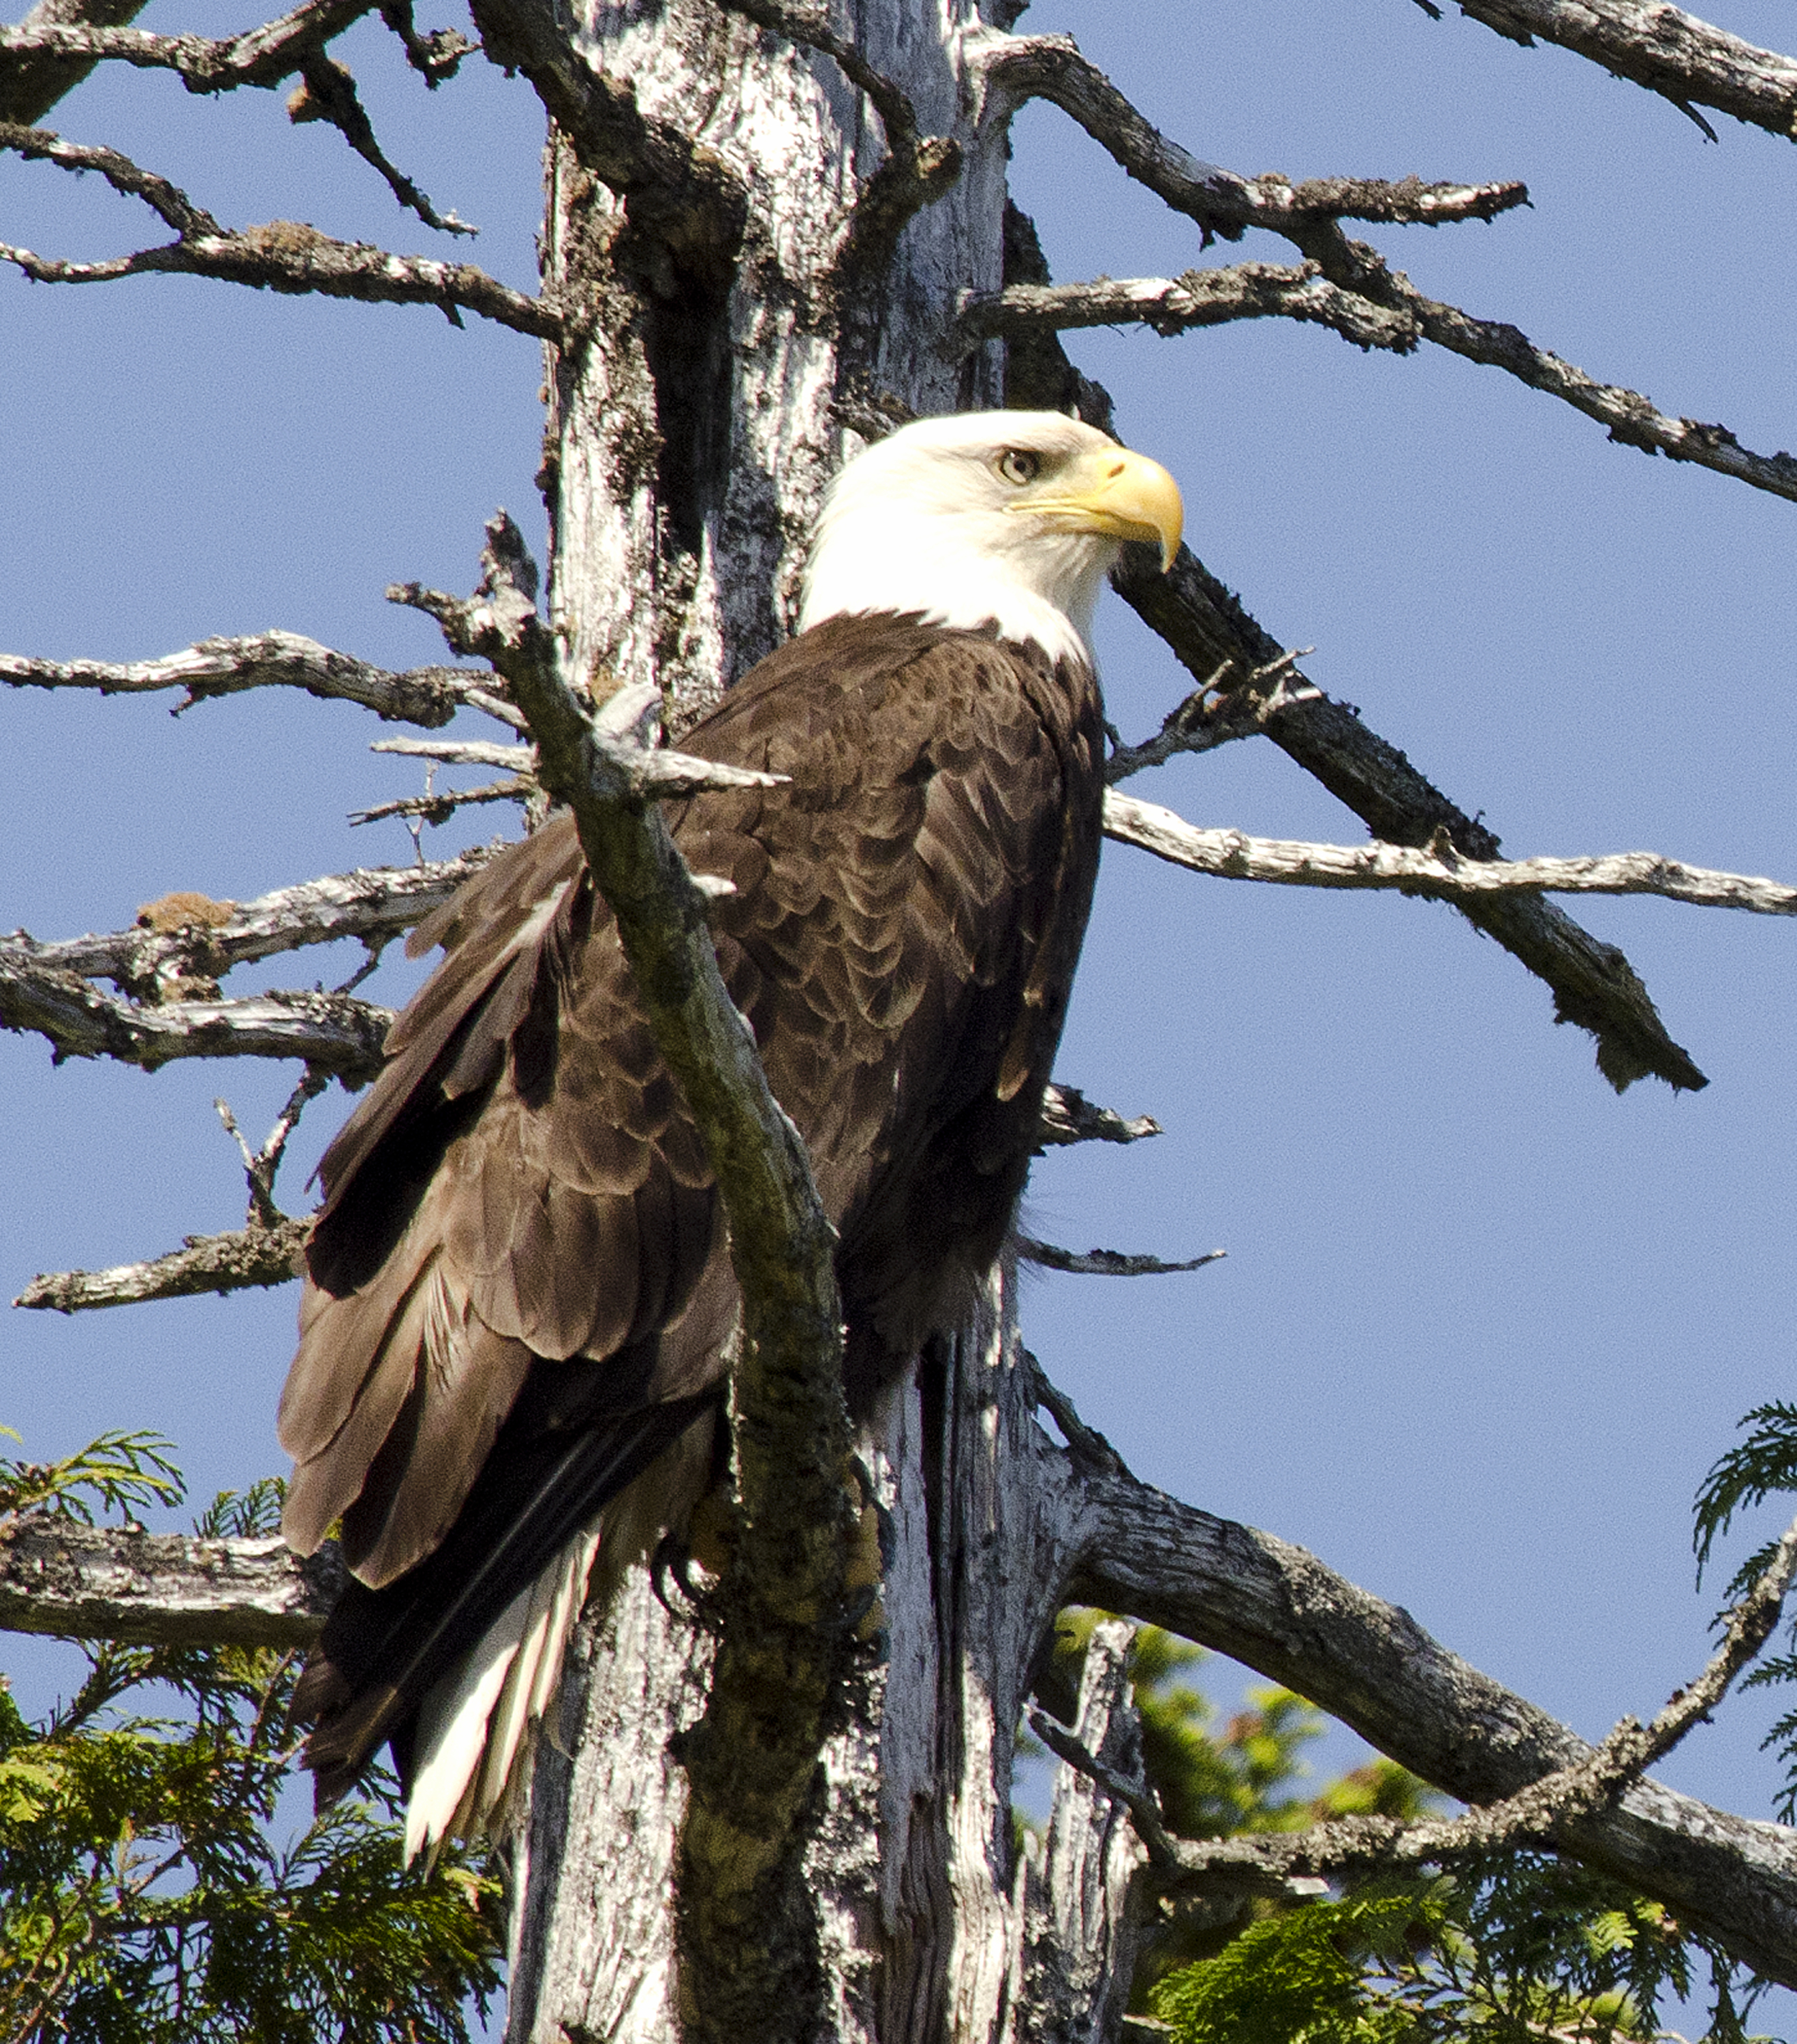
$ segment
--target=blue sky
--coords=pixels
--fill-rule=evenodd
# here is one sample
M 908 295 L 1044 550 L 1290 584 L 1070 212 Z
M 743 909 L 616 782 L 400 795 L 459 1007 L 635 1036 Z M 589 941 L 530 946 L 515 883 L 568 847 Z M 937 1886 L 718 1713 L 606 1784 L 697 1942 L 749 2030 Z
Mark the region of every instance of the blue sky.
M 1112 847 L 1059 1075 L 1167 1128 L 1155 1143 L 1062 1155 L 1037 1173 L 1031 1228 L 1066 1244 L 1231 1255 L 1191 1278 L 1032 1280 L 1025 1330 L 1047 1366 L 1146 1478 L 1304 1544 L 1587 1735 L 1655 1708 L 1703 1662 L 1711 1600 L 1691 1585 L 1690 1498 L 1747 1408 L 1790 1392 L 1797 934 L 1785 923 L 1645 901 L 1566 905 L 1627 952 L 1712 1085 L 1683 1099 L 1647 1081 L 1618 1100 L 1515 962 L 1438 905 L 1200 880 Z M 1075 336 L 1075 357 L 1114 392 L 1121 431 L 1180 476 L 1192 546 L 1277 637 L 1518 855 L 1653 848 L 1695 863 L 1797 880 L 1792 505 L 1609 443 L 1594 425 L 1497 374 L 1439 354 L 1366 357 L 1325 331 L 1260 323 L 1165 341 L 1139 331 Z M 504 503 L 537 534 L 538 350 L 527 339 L 425 311 L 289 300 L 181 279 L 61 290 L 0 276 L 0 646 L 44 656 L 148 657 L 211 634 L 284 627 L 396 667 L 440 656 L 428 622 L 382 602 L 390 580 L 470 586 L 482 517 Z M 1553 49 L 1526 50 L 1401 0 L 1263 0 L 1257 8 L 1042 0 L 1023 25 L 1068 29 L 1166 133 L 1238 171 L 1526 179 L 1534 203 L 1489 225 L 1369 232 L 1419 286 L 1766 452 L 1797 442 L 1791 349 L 1797 148 L 1721 120 L 1714 147 L 1676 110 Z M 270 693 L 169 717 L 167 702 L 21 694 L 0 702 L 0 924 L 50 937 L 116 926 L 174 887 L 240 898 L 321 872 L 410 855 L 397 825 L 349 832 L 347 812 L 418 787 L 417 768 L 365 751 L 382 731 L 361 712 Z M 292 1076 L 247 1065 L 52 1068 L 40 1043 L 0 1038 L 0 1287 L 9 1297 L 36 1270 L 135 1258 L 241 1219 L 241 1176 L 209 1104 L 221 1092 L 259 1136 Z M 47 1457 L 109 1425 L 160 1426 L 204 1494 L 278 1467 L 271 1417 L 292 1335 L 288 1293 L 0 1323 L 0 1416 Z M 51 124 L 136 156 L 231 221 L 302 217 L 333 232 L 444 253 L 325 128 L 291 129 L 270 94 L 194 101 L 170 79 L 96 77 Z M 541 117 L 527 88 L 479 65 L 429 96 L 366 26 L 343 42 L 391 152 L 439 203 L 482 225 L 473 259 L 530 288 Z M 1288 255 L 1265 237 L 1209 251 L 1050 108 L 1019 120 L 1014 184 L 1062 280 Z M 1251 740 L 1133 784 L 1199 823 L 1354 843 L 1361 826 L 1271 745 Z M 71 256 L 135 246 L 152 223 L 99 183 L 0 160 L 0 238 Z M 1768 1815 L 1777 1773 L 1755 1749 L 1771 1712 L 1743 1699 L 1664 1769 L 1675 1784 L 1750 1815 Z M 1112 717 L 1142 737 L 1183 692 L 1172 657 L 1113 603 L 1100 641 Z M 248 17 L 169 0 L 144 25 L 217 33 Z M 341 1108 L 325 1100 L 296 1143 L 290 1204 Z M 1730 6 L 1723 25 L 1776 46 L 1787 10 Z M 53 1654 L 7 1647 L 25 1696 L 57 1680 Z M 305 957 L 263 983 L 341 980 L 354 962 Z M 434 850 L 487 833 L 491 811 L 432 843 Z

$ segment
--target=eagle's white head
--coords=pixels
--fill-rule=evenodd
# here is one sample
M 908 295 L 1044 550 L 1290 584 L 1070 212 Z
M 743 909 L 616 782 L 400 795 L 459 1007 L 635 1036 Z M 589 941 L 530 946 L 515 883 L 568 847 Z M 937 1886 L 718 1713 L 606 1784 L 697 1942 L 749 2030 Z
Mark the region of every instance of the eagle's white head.
M 801 630 L 838 614 L 875 612 L 921 613 L 930 621 L 970 630 L 996 624 L 1004 638 L 1042 645 L 1052 657 L 1092 658 L 1089 637 L 1096 595 L 1125 539 L 1154 541 L 1169 567 L 1180 544 L 1183 507 L 1177 484 L 1164 468 L 1083 423 L 1055 413 L 995 411 L 917 421 L 878 442 L 846 465 L 827 494 L 804 584 Z

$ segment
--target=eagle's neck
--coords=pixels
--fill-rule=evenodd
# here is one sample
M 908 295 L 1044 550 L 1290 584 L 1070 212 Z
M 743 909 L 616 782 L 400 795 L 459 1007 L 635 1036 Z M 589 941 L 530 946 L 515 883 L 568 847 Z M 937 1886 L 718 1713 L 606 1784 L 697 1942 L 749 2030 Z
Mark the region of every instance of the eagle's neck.
M 801 632 L 833 616 L 864 613 L 916 613 L 946 628 L 977 631 L 995 627 L 1003 640 L 1039 646 L 1053 659 L 1095 666 L 1090 641 L 1092 615 L 1100 588 L 1119 549 L 1108 541 L 1078 532 L 1050 539 L 1032 532 L 1029 546 L 994 548 L 954 517 L 887 521 L 875 536 L 858 522 L 832 529 L 827 513 L 807 574 L 799 624 Z

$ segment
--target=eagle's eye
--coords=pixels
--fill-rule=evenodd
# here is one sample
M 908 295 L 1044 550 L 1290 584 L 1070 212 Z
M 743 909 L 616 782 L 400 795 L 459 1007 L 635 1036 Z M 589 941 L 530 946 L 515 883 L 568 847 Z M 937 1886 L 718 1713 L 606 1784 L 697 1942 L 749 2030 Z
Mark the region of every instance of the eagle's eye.
M 1041 456 L 1028 450 L 1012 448 L 1005 450 L 997 458 L 996 467 L 1001 478 L 1008 482 L 1019 486 L 1027 485 L 1036 478 L 1042 467 Z

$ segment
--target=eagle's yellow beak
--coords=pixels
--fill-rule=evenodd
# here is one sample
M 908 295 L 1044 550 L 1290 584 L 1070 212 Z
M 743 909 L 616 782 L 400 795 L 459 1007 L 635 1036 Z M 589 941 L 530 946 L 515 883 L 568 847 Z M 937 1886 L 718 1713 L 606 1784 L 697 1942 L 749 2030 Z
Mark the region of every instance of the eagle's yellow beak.
M 1050 529 L 1095 532 L 1117 539 L 1152 541 L 1160 545 L 1162 572 L 1171 568 L 1181 544 L 1184 503 L 1172 474 L 1154 460 L 1119 445 L 1077 455 L 1007 507 L 1016 513 L 1041 517 Z

